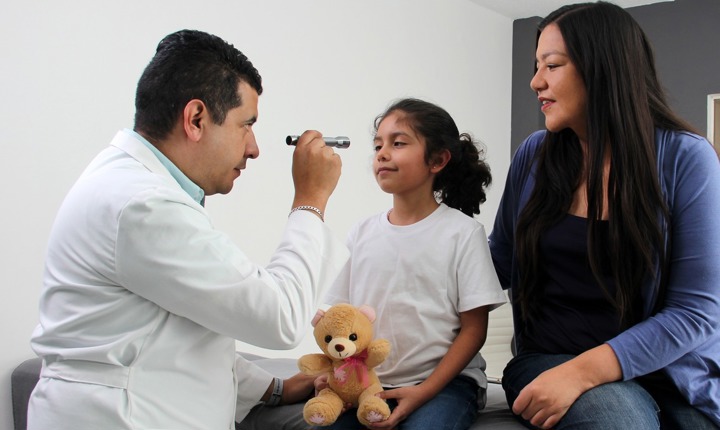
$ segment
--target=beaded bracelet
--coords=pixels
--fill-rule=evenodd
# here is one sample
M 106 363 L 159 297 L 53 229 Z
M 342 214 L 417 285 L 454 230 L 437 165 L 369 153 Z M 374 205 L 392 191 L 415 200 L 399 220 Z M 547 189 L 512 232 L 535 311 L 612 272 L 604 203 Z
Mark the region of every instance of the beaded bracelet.
M 313 206 L 303 205 L 302 206 L 298 206 L 294 208 L 290 211 L 289 215 L 299 210 L 305 210 L 315 212 L 320 218 L 324 223 L 324 216 L 322 212 L 317 208 Z
M 278 406 L 282 398 L 283 386 L 284 382 L 282 379 L 275 377 L 273 380 L 273 389 L 271 394 L 269 398 L 265 404 L 269 406 Z

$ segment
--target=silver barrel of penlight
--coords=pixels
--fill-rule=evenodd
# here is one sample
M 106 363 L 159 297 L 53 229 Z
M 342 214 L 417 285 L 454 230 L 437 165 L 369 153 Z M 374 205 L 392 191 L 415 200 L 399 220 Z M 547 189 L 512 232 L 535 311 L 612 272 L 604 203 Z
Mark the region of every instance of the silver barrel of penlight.
M 348 148 L 350 145 L 350 141 L 349 137 L 345 136 L 338 136 L 334 137 L 322 137 L 326 145 L 337 148 Z M 296 145 L 299 136 L 295 135 L 288 135 L 286 138 L 286 145 Z

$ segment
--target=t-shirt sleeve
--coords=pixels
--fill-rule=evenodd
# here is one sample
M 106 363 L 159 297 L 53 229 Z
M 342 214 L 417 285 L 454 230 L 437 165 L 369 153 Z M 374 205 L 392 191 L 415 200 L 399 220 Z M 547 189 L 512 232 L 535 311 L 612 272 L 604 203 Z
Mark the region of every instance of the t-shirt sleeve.
M 483 225 L 478 222 L 478 225 L 460 246 L 457 270 L 458 286 L 458 312 L 464 312 L 482 306 L 490 306 L 490 311 L 507 301 L 495 271 L 488 244 L 487 236 Z

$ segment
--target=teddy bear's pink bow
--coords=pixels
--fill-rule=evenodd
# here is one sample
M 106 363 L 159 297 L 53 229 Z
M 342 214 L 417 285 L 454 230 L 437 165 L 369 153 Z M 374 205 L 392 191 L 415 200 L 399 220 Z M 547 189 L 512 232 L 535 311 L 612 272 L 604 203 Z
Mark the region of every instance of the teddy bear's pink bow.
M 358 355 L 349 357 L 343 360 L 344 364 L 335 369 L 335 376 L 338 383 L 343 384 L 347 381 L 347 379 L 339 376 L 344 374 L 344 369 L 347 367 L 354 368 L 364 389 L 368 386 L 367 376 L 368 374 L 368 368 L 365 362 L 368 357 L 368 352 L 365 350 Z

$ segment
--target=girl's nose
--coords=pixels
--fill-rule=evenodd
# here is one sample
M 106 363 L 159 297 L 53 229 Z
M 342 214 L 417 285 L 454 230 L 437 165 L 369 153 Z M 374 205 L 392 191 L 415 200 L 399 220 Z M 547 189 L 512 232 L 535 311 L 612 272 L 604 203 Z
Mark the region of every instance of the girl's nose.
M 388 159 L 388 155 L 389 153 L 385 146 L 384 145 L 379 148 L 380 149 L 376 152 L 376 156 L 377 160 L 386 160 Z

